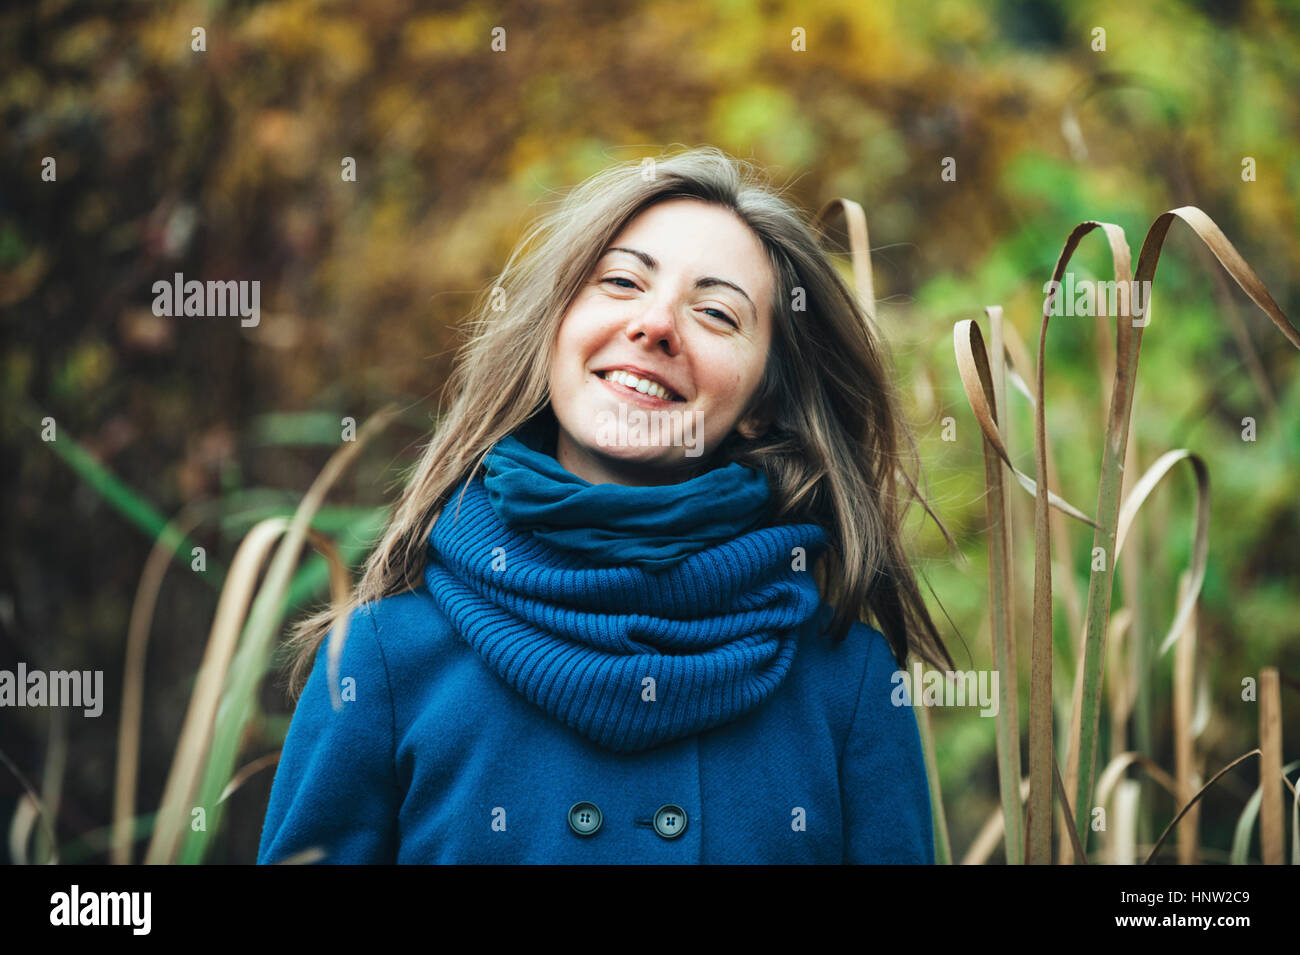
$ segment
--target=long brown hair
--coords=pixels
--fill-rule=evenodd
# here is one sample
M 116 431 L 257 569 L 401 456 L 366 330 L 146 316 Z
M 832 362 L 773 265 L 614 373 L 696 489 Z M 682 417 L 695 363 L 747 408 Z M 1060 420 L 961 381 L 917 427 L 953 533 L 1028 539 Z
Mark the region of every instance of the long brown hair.
M 490 447 L 537 414 L 548 413 L 548 374 L 560 320 L 610 242 L 635 217 L 653 204 L 673 198 L 691 198 L 729 208 L 762 242 L 774 271 L 773 338 L 763 378 L 742 417 L 762 423 L 753 438 L 735 429 L 708 458 L 710 467 L 735 461 L 768 474 L 777 523 L 812 522 L 824 528 L 832 544 L 815 569 L 822 597 L 836 608 L 830 632 L 842 641 L 854 620 L 875 621 L 902 666 L 910 650 L 944 670 L 956 668 L 931 619 L 903 548 L 902 524 L 913 497 L 932 514 L 918 489 L 919 455 L 887 372 L 886 355 L 854 293 L 844 283 L 804 217 L 755 167 L 709 146 L 608 167 L 574 188 L 522 236 L 495 283 L 480 294 L 445 389 L 443 412 L 346 607 L 319 611 L 296 624 L 289 643 L 295 655 L 289 681 L 292 695 L 299 695 L 320 644 L 336 620 L 359 606 L 421 586 L 431 528 L 455 489 L 475 473 Z

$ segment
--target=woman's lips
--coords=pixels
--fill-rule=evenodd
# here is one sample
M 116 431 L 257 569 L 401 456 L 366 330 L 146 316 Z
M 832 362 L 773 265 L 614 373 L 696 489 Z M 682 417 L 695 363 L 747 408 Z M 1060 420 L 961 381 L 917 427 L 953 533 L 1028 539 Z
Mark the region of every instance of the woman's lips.
M 604 377 L 596 372 L 595 377 L 606 388 L 618 396 L 647 408 L 658 409 L 668 408 L 677 405 L 685 404 L 685 402 L 659 398 L 636 390 Z

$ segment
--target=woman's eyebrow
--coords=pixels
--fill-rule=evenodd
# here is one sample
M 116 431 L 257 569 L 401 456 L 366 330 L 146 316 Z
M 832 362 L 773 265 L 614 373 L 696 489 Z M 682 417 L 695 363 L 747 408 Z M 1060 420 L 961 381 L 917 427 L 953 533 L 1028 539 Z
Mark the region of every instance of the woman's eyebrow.
M 698 278 L 695 284 L 695 288 L 706 288 L 720 286 L 732 289 L 744 297 L 756 317 L 757 312 L 753 302 L 743 288 L 727 280 L 710 276 Z M 605 257 L 612 252 L 625 252 L 636 257 L 652 272 L 657 270 L 659 263 L 654 257 L 644 251 L 623 247 L 610 247 L 604 252 Z

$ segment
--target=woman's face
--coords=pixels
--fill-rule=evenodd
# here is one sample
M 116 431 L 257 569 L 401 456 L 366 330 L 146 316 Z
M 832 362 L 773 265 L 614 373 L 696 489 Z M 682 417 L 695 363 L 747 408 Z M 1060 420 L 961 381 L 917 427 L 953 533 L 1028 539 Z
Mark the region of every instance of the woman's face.
M 557 461 L 572 473 L 594 484 L 655 485 L 682 482 L 731 433 L 762 378 L 771 340 L 770 304 L 776 280 L 760 240 L 733 212 L 719 206 L 686 198 L 662 201 L 636 216 L 611 242 L 561 320 L 550 375 L 550 401 L 558 422 Z M 619 381 L 607 374 L 621 369 L 638 380 L 635 388 Z M 672 395 L 659 397 L 646 378 L 664 385 Z

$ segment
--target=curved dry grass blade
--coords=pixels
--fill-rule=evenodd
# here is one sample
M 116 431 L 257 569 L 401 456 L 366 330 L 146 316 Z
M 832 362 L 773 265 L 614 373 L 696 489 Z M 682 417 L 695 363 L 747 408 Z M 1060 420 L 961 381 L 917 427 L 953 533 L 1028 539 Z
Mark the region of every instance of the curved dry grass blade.
M 1282 865 L 1285 859 L 1285 820 L 1281 787 L 1277 781 L 1278 777 L 1286 778 L 1282 768 L 1282 732 L 1279 675 L 1276 667 L 1264 667 L 1261 672 L 1259 684 L 1259 726 L 1261 761 L 1260 772 L 1262 796 L 1261 805 L 1261 858 L 1265 865 Z
M 1029 802 L 1030 842 L 1034 852 L 1033 861 L 1050 862 L 1052 719 L 1052 616 L 1050 523 L 1045 501 L 1035 499 L 1035 576 L 1029 740 L 1031 790 Z M 1128 287 L 1131 256 L 1123 230 L 1114 224 L 1089 221 L 1074 227 L 1055 266 L 1041 320 L 1035 380 L 1035 431 L 1036 475 L 1041 479 L 1047 476 L 1045 410 L 1045 360 L 1046 334 L 1060 282 L 1074 252 L 1082 238 L 1095 229 L 1102 229 L 1110 246 L 1116 282 Z M 1097 656 L 1098 665 L 1105 648 L 1099 645 L 1104 636 L 1104 621 L 1109 609 L 1109 591 L 1104 608 L 1098 610 L 1094 593 L 1098 584 L 1098 573 L 1091 574 L 1086 628 L 1089 636 L 1084 639 L 1085 673 L 1081 704 L 1080 785 L 1085 777 L 1089 788 L 1076 797 L 1076 832 L 1086 848 L 1086 821 L 1096 734 L 1087 735 L 1100 693 L 1099 673 L 1090 681 L 1089 656 Z M 1117 465 L 1124 452 L 1131 395 L 1131 378 L 1126 378 L 1128 363 L 1120 360 L 1111 399 L 1110 422 L 1123 424 L 1118 436 L 1109 428 L 1103 456 L 1101 491 L 1094 534 L 1094 544 L 1111 537 L 1105 512 L 1108 474 L 1120 474 Z M 1138 339 L 1126 321 L 1118 319 L 1117 352 L 1125 356 L 1130 339 Z M 1125 313 L 1132 306 L 1130 296 L 1121 297 Z M 1110 489 L 1118 505 L 1118 487 Z
M 183 509 L 158 535 L 147 559 L 132 606 L 125 653 L 121 713 L 118 730 L 118 758 L 115 770 L 113 821 L 110 862 L 115 865 L 130 865 L 140 744 L 144 673 L 149 635 L 158 596 L 164 576 L 174 557 L 173 538 L 185 539 L 200 521 L 206 509 L 204 504 Z
M 872 324 L 876 323 L 875 300 L 867 221 L 864 210 L 860 204 L 850 199 L 840 197 L 832 199 L 823 206 L 812 222 L 812 229 L 824 238 L 827 226 L 837 211 L 842 211 L 848 236 L 855 288 L 861 304 Z
M 1166 828 L 1152 848 L 1151 852 L 1145 864 L 1151 864 L 1170 832 L 1188 810 L 1192 808 L 1217 780 L 1240 763 L 1252 756 L 1260 755 L 1260 749 L 1253 749 L 1234 760 L 1213 776 L 1178 813 Z
M 1010 426 L 1006 388 L 1008 367 L 1004 335 L 1009 334 L 1014 335 L 1014 329 L 1004 321 L 1002 306 L 985 306 L 985 313 L 989 320 L 991 351 L 990 369 L 992 385 L 994 422 L 1006 446 L 1010 446 Z M 1008 569 L 1014 570 L 1012 545 L 1014 536 L 1011 494 L 998 468 L 999 494 L 1003 548 Z M 1006 578 L 1007 606 L 1014 609 L 1014 573 Z M 1014 635 L 1009 641 L 1014 649 Z
M 271 562 L 264 581 L 242 631 L 238 654 L 231 664 L 228 682 L 211 734 L 211 751 L 202 771 L 198 792 L 201 805 L 211 807 L 206 830 L 186 832 L 180 862 L 199 863 L 219 826 L 223 808 L 217 800 L 234 772 L 243 731 L 256 707 L 256 690 L 265 675 L 286 595 L 303 543 L 311 535 L 310 522 L 325 500 L 325 495 L 373 436 L 385 429 L 399 411 L 390 404 L 371 415 L 352 440 L 333 453 L 302 499 Z
M 1270 414 L 1275 415 L 1278 410 L 1276 397 L 1257 349 L 1251 340 L 1244 321 L 1231 295 L 1231 290 L 1221 270 L 1215 269 L 1209 258 L 1209 252 L 1203 245 L 1198 250 L 1205 264 L 1210 266 L 1214 296 L 1219 307 L 1220 314 L 1224 315 L 1250 378 L 1261 400 Z
M 1111 760 L 1100 775 L 1096 790 L 1095 803 L 1098 807 L 1111 805 L 1112 792 L 1122 782 L 1125 770 L 1132 765 L 1138 765 L 1145 769 L 1151 778 L 1172 795 L 1177 805 L 1178 793 L 1176 781 L 1152 759 L 1141 753 L 1129 751 L 1117 754 Z M 1133 844 L 1136 836 L 1131 832 L 1121 838 L 1121 827 L 1111 826 L 1107 831 L 1109 838 L 1109 857 L 1112 862 L 1126 857 L 1131 865 L 1133 859 Z M 1136 803 L 1125 803 L 1123 812 L 1136 811 Z M 1117 814 L 1121 811 L 1118 804 L 1113 808 Z
M 57 843 L 50 814 L 46 810 L 40 798 L 31 784 L 4 752 L 0 749 L 0 759 L 18 781 L 25 791 L 25 796 L 42 822 L 50 845 L 56 847 Z M 20 828 L 24 831 L 21 858 L 26 859 L 26 845 L 33 823 L 23 822 L 20 827 L 17 817 L 21 807 L 15 809 L 15 815 L 10 831 L 12 857 L 18 860 L 19 854 L 12 851 L 15 828 Z
M 281 750 L 275 750 L 247 764 L 234 774 L 230 782 L 220 796 L 218 802 L 225 802 L 229 796 L 241 788 L 248 779 L 263 769 L 277 765 L 281 754 Z
M 1208 556 L 1209 498 L 1209 475 L 1205 462 L 1201 457 L 1185 449 L 1178 449 L 1162 455 L 1140 478 L 1124 502 L 1119 515 L 1114 560 L 1118 561 L 1130 527 L 1144 502 L 1155 486 L 1179 460 L 1186 460 L 1193 467 L 1197 482 L 1197 502 L 1191 564 L 1188 569 L 1190 576 L 1190 586 L 1180 599 L 1173 623 L 1157 652 L 1157 656 L 1163 655 L 1183 631 L 1193 610 L 1203 584 Z
M 1051 540 L 1048 506 L 1051 498 L 1035 495 L 1035 528 L 1033 620 L 1031 650 L 1029 742 L 1029 776 L 1031 781 L 1026 842 L 1028 862 L 1049 865 L 1051 858 L 1052 768 L 1053 750 Z M 1045 351 L 1047 330 L 1061 278 L 1074 250 L 1085 235 L 1096 228 L 1103 228 L 1109 240 L 1117 276 L 1128 276 L 1129 253 L 1122 229 L 1115 225 L 1090 221 L 1077 226 L 1071 233 L 1059 258 L 1049 287 L 1052 291 L 1044 302 L 1035 368 L 1034 435 L 1036 480 L 1045 483 L 1050 492 L 1050 473 L 1046 458 L 1045 397 Z M 1100 530 L 1095 522 L 1089 518 L 1088 523 Z
M 1026 400 L 1029 404 L 1032 411 L 1034 404 L 1034 400 L 1032 391 L 1018 370 L 1018 366 L 1012 366 L 1007 369 L 1007 380 Z M 1011 341 L 1008 337 L 1007 342 Z
M 1263 789 L 1257 788 L 1245 805 L 1239 817 L 1234 830 L 1234 835 L 1229 855 L 1229 861 L 1231 865 L 1247 865 L 1249 861 L 1249 849 L 1250 839 L 1258 813 Z
M 957 322 L 954 326 L 954 339 L 958 368 L 964 389 L 979 426 L 990 446 L 1030 495 L 1037 497 L 1037 482 L 1015 467 L 1004 445 L 992 411 L 992 387 L 987 354 L 978 324 L 969 319 Z M 1094 520 L 1049 489 L 1048 498 L 1052 505 L 1070 516 L 1096 528 Z
M 290 528 L 290 522 L 281 516 L 263 520 L 252 529 L 241 544 L 223 589 L 199 676 L 181 736 L 146 861 L 170 860 L 180 838 L 180 817 L 177 812 L 192 799 L 220 704 L 220 693 L 236 649 L 262 564 L 275 541 Z M 339 600 L 338 553 L 332 542 L 313 529 L 307 528 L 305 533 L 331 561 L 331 586 L 335 600 Z M 347 571 L 343 569 L 343 591 L 347 586 Z M 155 852 L 168 854 L 155 860 Z
M 1122 472 L 1118 466 L 1124 457 L 1130 419 L 1130 408 L 1143 328 L 1150 322 L 1152 302 L 1148 293 L 1142 318 L 1130 318 L 1132 301 L 1117 318 L 1116 375 L 1103 458 L 1097 515 L 1103 529 L 1096 534 L 1093 546 L 1111 554 L 1118 513 Z M 1287 319 L 1253 271 L 1210 218 L 1197 207 L 1186 206 L 1160 214 L 1149 228 L 1140 253 L 1133 288 L 1150 289 L 1167 233 L 1175 218 L 1181 218 L 1206 244 L 1232 276 L 1294 346 L 1300 349 L 1300 333 Z M 1104 657 L 1104 622 L 1109 611 L 1114 561 L 1109 560 L 1105 571 L 1093 573 L 1089 591 L 1088 633 L 1085 639 L 1085 681 L 1080 748 L 1081 760 L 1075 807 L 1079 813 L 1090 802 L 1099 715 L 1101 675 Z M 1086 845 L 1087 817 L 1080 815 L 1075 825 Z M 1128 278 L 1116 268 L 1117 281 Z M 1036 416 L 1036 423 L 1042 420 L 1041 407 Z M 1041 368 L 1038 394 L 1041 402 Z
M 1151 280 L 1154 276 L 1165 235 L 1174 218 L 1180 218 L 1193 229 L 1236 282 L 1269 318 L 1294 347 L 1300 350 L 1300 331 L 1287 319 L 1262 282 L 1212 219 L 1196 206 L 1184 206 L 1162 214 L 1151 227 L 1139 258 L 1137 280 Z M 1151 253 L 1149 269 L 1143 269 L 1149 248 Z
M 835 213 L 842 210 L 845 221 L 854 280 L 854 291 L 867 319 L 868 327 L 878 335 L 868 230 L 866 216 L 860 204 L 850 199 L 840 197 L 828 201 L 813 220 L 812 227 L 821 239 L 825 239 L 827 226 Z M 898 472 L 912 495 L 945 538 L 950 552 L 960 564 L 966 560 L 957 542 L 929 505 L 910 474 L 901 467 Z M 940 655 L 948 659 L 950 666 L 955 666 L 944 650 Z
M 1009 362 L 1008 379 L 1026 398 L 1032 410 L 1035 404 L 1033 394 L 1019 372 L 1021 368 L 1032 377 L 1033 365 L 1027 351 L 1014 326 L 1010 323 L 999 322 L 1005 351 L 1002 357 Z M 1076 657 L 1083 635 L 1083 610 L 1081 597 L 1073 572 L 1063 570 L 1061 575 L 1063 596 L 1072 639 L 1072 647 Z M 1070 527 L 1059 508 L 1050 513 L 1054 525 L 1052 532 L 1057 551 L 1064 556 L 1064 566 L 1069 567 L 1071 553 L 1070 538 Z M 1059 489 L 1059 478 L 1050 437 L 1047 445 L 1048 487 Z M 1001 416 L 997 421 L 1005 434 L 1007 422 L 1005 416 Z M 995 346 L 994 357 L 998 357 Z M 1063 836 L 1062 845 L 1067 844 Z
M 1078 733 L 1081 686 L 1078 679 L 1077 663 L 1083 638 L 1083 607 L 1071 563 L 1070 527 L 1060 509 L 1053 508 L 1049 513 L 1054 549 L 1063 556 L 1058 572 L 1071 638 L 1070 643 L 1076 675 L 1072 697 L 1071 728 L 1067 751 L 1066 784 L 1072 792 L 1077 773 L 1077 746 L 1073 743 Z M 1032 411 L 1036 406 L 1034 395 L 1020 373 L 1022 369 L 1033 378 L 1033 363 L 1013 324 L 1000 322 L 1005 352 L 1001 357 L 1008 363 L 1007 378 L 1026 399 Z M 1059 482 L 1052 444 L 1049 437 L 1045 449 L 1049 490 L 1059 490 Z M 1072 840 L 1062 831 L 1058 838 L 1057 857 L 1061 864 L 1071 864 L 1073 855 Z M 1016 522 L 1016 515 L 1008 509 L 1008 526 Z M 1000 417 L 999 422 L 1005 432 L 1007 422 Z
M 1096 789 L 1096 797 L 1097 805 L 1105 805 L 1110 798 L 1111 792 L 1129 766 L 1138 765 L 1145 769 L 1153 780 L 1172 795 L 1176 799 L 1178 794 L 1176 780 L 1149 757 L 1144 754 L 1130 751 L 1118 755 L 1111 760 L 1099 776 Z
M 1003 839 L 1004 831 L 1004 813 L 999 805 L 990 815 L 972 842 L 960 864 L 965 865 L 984 865 L 994 850 Z M 1030 783 L 1026 776 L 1021 782 L 1019 789 L 1021 802 L 1027 798 Z
M 1019 730 L 1013 607 L 1011 585 L 1013 573 L 1010 560 L 1005 491 L 1001 465 L 987 433 L 982 442 L 985 471 L 990 600 L 990 630 L 995 669 L 1003 675 L 999 683 L 999 708 L 996 725 L 999 786 L 1005 819 L 1007 863 L 1017 865 L 1023 863 L 1021 804 L 1016 794 L 1020 774 Z M 953 326 L 959 365 L 969 369 L 982 345 L 978 325 L 968 320 Z M 993 402 L 992 387 L 985 356 L 985 362 L 974 369 L 983 400 Z M 985 412 L 991 415 L 991 427 L 996 433 L 998 426 L 996 408 L 985 404 Z M 1000 325 L 1000 310 L 989 308 L 990 319 Z M 963 339 L 971 353 L 963 356 Z
M 1017 388 L 1029 403 L 1032 409 L 1035 403 L 1033 391 L 1025 381 L 1023 375 L 1027 373 L 1033 378 L 1033 363 L 1028 351 L 1014 324 L 1009 322 L 1004 322 L 1002 331 L 1005 356 L 1008 361 L 1008 381 Z
M 221 692 L 246 619 L 262 564 L 278 538 L 291 528 L 290 521 L 279 516 L 261 521 L 246 535 L 237 552 L 221 596 L 194 692 L 183 728 L 146 858 L 146 862 L 170 862 L 182 837 L 183 808 L 191 802 L 198 786 L 201 767 L 208 752 L 221 701 Z M 341 563 L 335 545 L 314 529 L 308 527 L 304 533 L 331 559 L 331 582 L 335 601 L 339 599 L 337 575 L 333 565 Z
M 1005 320 L 1002 306 L 985 306 L 985 313 L 988 318 L 991 348 L 989 352 L 991 380 L 993 384 L 994 420 L 1004 446 L 1009 449 L 1012 445 L 1012 418 L 1010 414 L 1007 392 L 1008 378 L 1013 376 L 1018 380 L 1013 363 L 1008 361 L 1008 341 L 1019 341 L 1014 326 Z M 1017 506 L 1026 502 L 1012 494 L 999 466 L 998 471 L 1002 520 L 1003 542 L 1007 572 L 1005 580 L 1006 597 L 1009 619 L 1013 623 L 1016 616 L 1016 578 L 1015 541 L 1017 534 Z M 1007 638 L 1013 670 L 1002 675 L 1013 687 L 1018 685 L 1018 675 L 1015 671 L 1016 651 L 1014 625 L 1007 629 Z M 1016 774 L 1008 778 L 1009 789 L 1015 791 L 1015 785 L 1021 777 L 1017 758 Z M 1019 724 L 1018 713 L 1012 722 L 1016 729 L 1018 758 L 1018 732 Z M 1023 850 L 1018 850 L 1017 855 L 1019 862 L 1023 862 Z M 1013 692 L 1010 697 L 1015 700 L 1017 694 Z
M 18 800 L 10 825 L 8 835 L 8 847 L 10 857 L 15 865 L 27 865 L 31 864 L 27 851 L 35 825 L 42 813 L 37 802 L 30 793 L 23 793 Z
M 261 566 L 277 539 L 288 530 L 289 521 L 280 516 L 259 521 L 241 542 L 223 586 L 196 682 L 176 749 L 145 861 L 150 864 L 170 863 L 180 842 L 184 808 L 191 803 L 219 704 L 222 686 L 240 634 L 242 623 L 252 599 Z
M 374 414 L 352 440 L 333 454 L 304 497 L 291 521 L 278 516 L 260 522 L 245 536 L 222 592 L 196 687 L 178 745 L 146 858 L 147 864 L 172 862 L 183 839 L 184 810 L 210 782 L 202 768 L 214 741 L 228 745 L 219 725 L 224 686 L 248 616 L 259 571 L 268 552 L 282 534 L 286 537 L 275 553 L 263 585 L 257 592 L 261 609 L 253 607 L 254 623 L 269 634 L 274 625 L 264 597 L 277 609 L 303 539 L 315 533 L 307 526 L 328 489 L 374 433 L 382 429 L 396 413 L 391 405 Z M 201 803 L 212 808 L 211 829 L 216 829 L 219 789 Z M 242 705 L 233 716 L 242 726 L 250 707 Z
M 1229 856 L 1230 865 L 1248 865 L 1249 844 L 1255 821 L 1258 817 L 1263 791 L 1262 786 L 1256 788 L 1239 817 L 1234 833 L 1234 837 Z M 1291 783 L 1287 775 L 1300 765 L 1300 760 L 1289 763 L 1282 768 L 1282 781 L 1291 789 L 1296 800 L 1300 800 L 1300 790 Z

